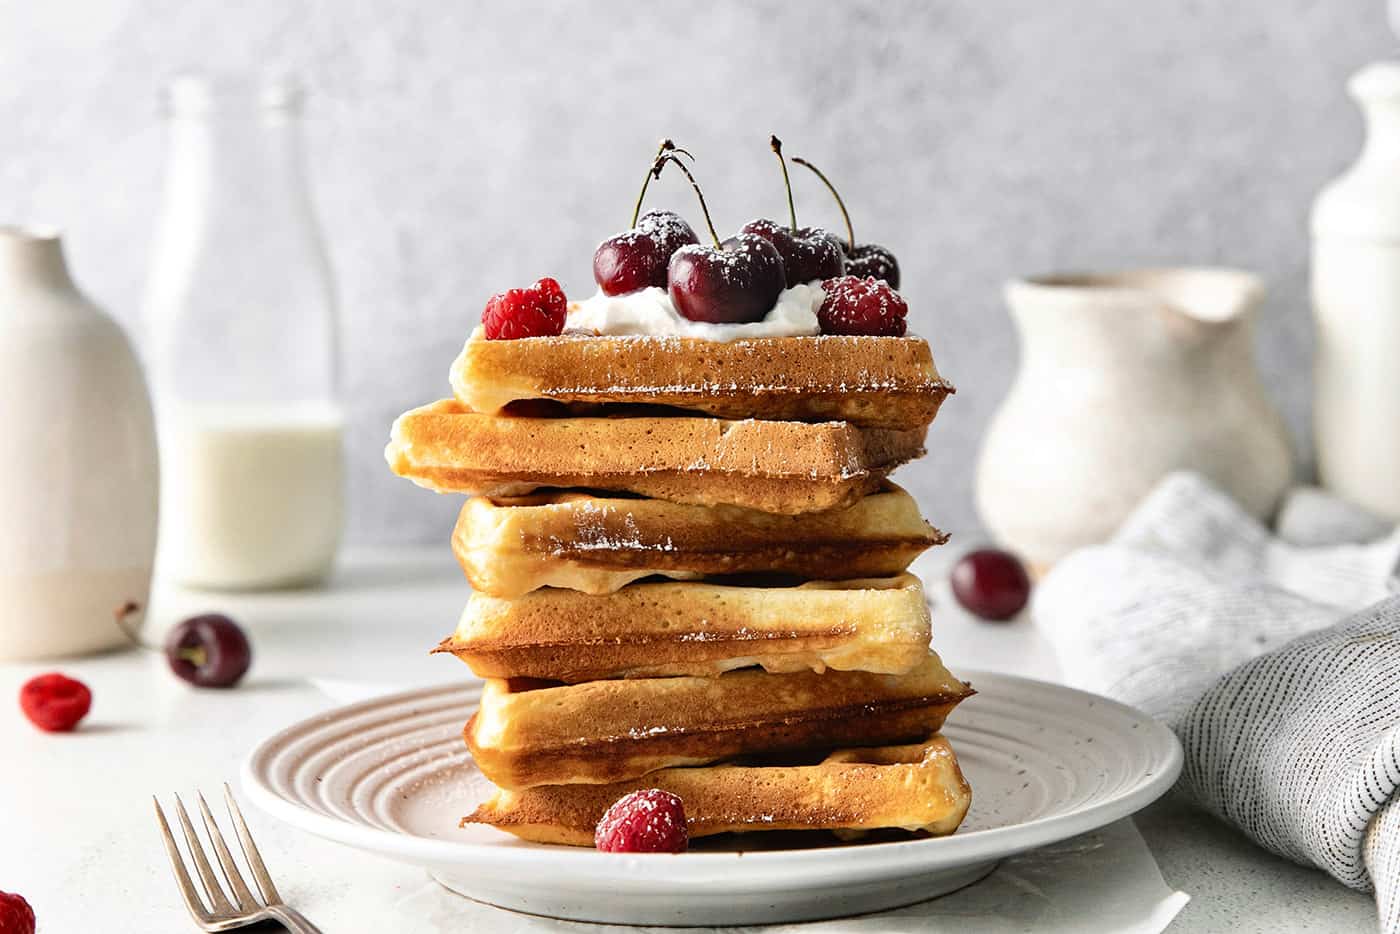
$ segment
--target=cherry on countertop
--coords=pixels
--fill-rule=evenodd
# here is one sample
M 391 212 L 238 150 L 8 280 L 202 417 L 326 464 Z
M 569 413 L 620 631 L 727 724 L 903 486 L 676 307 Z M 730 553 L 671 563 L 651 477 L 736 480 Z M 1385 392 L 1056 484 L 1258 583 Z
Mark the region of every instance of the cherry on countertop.
M 973 551 L 963 556 L 954 566 L 951 572 L 951 585 L 955 597 L 964 608 L 983 619 L 994 621 L 1005 621 L 1014 618 L 1027 604 L 1031 590 L 1031 582 L 1022 562 L 1014 555 L 1004 550 L 988 548 Z
M 183 680 L 202 687 L 233 687 L 244 675 L 251 665 L 251 646 L 242 629 L 224 614 L 211 613 L 188 618 L 173 627 L 165 640 L 165 654 L 172 671 Z

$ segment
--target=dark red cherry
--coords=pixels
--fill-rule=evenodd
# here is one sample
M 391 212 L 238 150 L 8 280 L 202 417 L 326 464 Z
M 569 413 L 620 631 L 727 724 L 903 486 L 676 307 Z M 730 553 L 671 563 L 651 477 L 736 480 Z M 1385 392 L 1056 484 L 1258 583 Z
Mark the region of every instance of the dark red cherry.
M 180 678 L 201 687 L 232 687 L 243 677 L 251 664 L 251 647 L 242 629 L 227 616 L 220 614 L 205 614 L 185 619 L 172 628 L 166 638 L 165 653 L 172 671 Z
M 846 250 L 845 270 L 847 274 L 864 278 L 868 277 L 883 280 L 893 288 L 898 289 L 900 282 L 900 273 L 898 264 L 894 254 L 884 247 L 874 244 L 859 244 L 852 250 Z
M 770 242 L 776 249 L 786 265 L 788 257 L 795 253 L 796 245 L 792 230 L 788 226 L 769 219 L 760 218 L 752 220 L 740 228 L 741 233 L 756 235 Z
M 959 603 L 970 612 L 986 620 L 1003 621 L 1012 619 L 1027 605 L 1032 585 L 1023 564 L 1016 556 L 1004 550 L 987 548 L 973 551 L 963 556 L 954 566 L 951 573 L 951 588 Z
M 652 286 L 665 288 L 667 281 L 667 265 L 671 253 L 665 253 L 652 236 L 639 230 L 632 230 L 611 237 L 599 244 L 593 258 L 593 273 L 600 290 L 608 295 L 622 295 Z
M 642 215 L 635 225 L 635 229 L 651 237 L 656 243 L 666 262 L 680 247 L 701 242 L 689 224 L 674 211 L 654 210 Z
M 775 136 L 770 136 L 770 147 L 779 160 L 789 211 L 789 222 L 786 226 L 767 219 L 757 219 L 746 224 L 740 231 L 758 235 L 770 241 L 777 249 L 784 263 L 786 286 L 791 287 L 798 284 L 841 276 L 844 266 L 844 255 L 837 240 L 820 228 L 798 227 L 791 185 L 781 141 Z
M 685 174 L 697 196 L 713 247 L 694 244 L 683 247 L 672 255 L 668 269 L 669 294 L 677 313 L 690 320 L 712 323 L 744 323 L 760 320 L 772 309 L 785 286 L 785 275 L 781 256 L 770 242 L 757 235 L 742 233 L 720 243 L 703 195 L 693 175 L 678 155 L 664 152 L 657 157 L 656 172 L 668 164 L 674 164 Z
M 831 278 L 845 274 L 845 255 L 839 239 L 824 229 L 812 227 L 800 227 L 797 232 L 796 238 L 799 243 L 806 244 L 809 259 L 798 267 L 797 277 L 788 284 Z
M 783 260 L 786 286 L 791 287 L 797 284 L 840 276 L 844 267 L 844 257 L 838 241 L 825 231 L 818 228 L 798 228 L 795 233 L 790 227 L 768 219 L 756 219 L 741 227 L 742 232 L 760 236 L 772 243 Z
M 742 233 L 725 241 L 720 248 L 693 245 L 684 247 L 673 255 L 668 272 L 670 297 L 678 313 L 689 320 L 712 323 L 747 323 L 761 320 L 774 306 L 786 283 L 782 259 L 776 248 L 767 240 L 754 234 Z

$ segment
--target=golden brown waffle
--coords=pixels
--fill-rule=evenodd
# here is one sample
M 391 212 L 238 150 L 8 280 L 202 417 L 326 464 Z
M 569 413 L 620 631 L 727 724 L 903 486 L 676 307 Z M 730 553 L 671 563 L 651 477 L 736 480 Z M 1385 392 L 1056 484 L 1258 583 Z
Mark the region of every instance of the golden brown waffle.
M 624 491 L 671 501 L 704 505 L 730 504 L 777 513 L 794 514 L 843 507 L 879 487 L 888 471 L 922 453 L 925 430 L 860 429 L 843 422 L 728 421 L 702 417 L 587 417 L 537 418 L 481 415 L 470 411 L 454 400 L 445 400 L 407 412 L 395 421 L 385 456 L 395 473 L 433 490 L 494 495 L 519 495 L 544 487 L 574 487 Z
M 509 599 L 543 587 L 566 588 L 592 594 L 608 594 L 651 574 L 685 580 L 714 575 L 772 573 L 827 580 L 891 575 L 901 572 L 923 551 L 948 539 L 922 519 L 913 498 L 898 486 L 891 484 L 845 508 L 788 516 L 731 506 L 705 507 L 654 500 L 560 492 L 496 501 L 482 496 L 469 499 L 461 511 L 452 539 L 453 550 L 475 591 Z
M 494 414 L 513 401 L 545 398 L 566 403 L 639 403 L 674 406 L 730 419 L 757 418 L 780 421 L 848 421 L 862 426 L 908 430 L 927 426 L 953 387 L 938 375 L 927 342 L 920 338 L 840 336 L 766 338 L 721 342 L 694 338 L 573 335 L 495 341 L 485 340 L 479 327 L 451 367 L 451 381 L 456 397 L 472 410 Z
M 756 668 L 714 676 L 595 681 L 566 687 L 537 682 L 487 680 L 479 709 L 463 732 L 476 763 L 487 779 L 504 788 L 517 789 L 547 784 L 604 783 L 624 781 L 667 767 L 703 764 L 746 754 L 910 742 L 938 731 L 948 713 L 973 690 L 950 674 L 932 652 L 924 662 L 906 675 L 884 675 L 856 672 L 769 674 Z
M 958 827 L 970 806 L 971 794 L 950 744 L 937 734 L 919 745 L 836 750 L 817 764 L 792 766 L 731 764 L 659 770 L 637 780 L 601 785 L 546 785 L 519 791 L 500 791 L 460 822 L 486 824 L 539 843 L 593 846 L 594 828 L 608 807 L 624 795 L 645 788 L 660 788 L 681 797 L 691 838 L 723 833 L 777 830 L 832 830 L 845 834 L 892 829 L 948 835 Z
M 906 573 L 895 577 L 774 587 L 740 586 L 703 581 L 639 583 L 600 597 L 551 587 L 508 601 L 475 592 L 466 606 L 455 634 L 437 648 L 458 656 L 483 678 L 535 678 L 574 683 L 620 677 L 711 676 L 756 664 L 773 673 L 834 669 L 899 674 L 910 671 L 926 658 L 930 637 L 929 611 L 918 578 Z

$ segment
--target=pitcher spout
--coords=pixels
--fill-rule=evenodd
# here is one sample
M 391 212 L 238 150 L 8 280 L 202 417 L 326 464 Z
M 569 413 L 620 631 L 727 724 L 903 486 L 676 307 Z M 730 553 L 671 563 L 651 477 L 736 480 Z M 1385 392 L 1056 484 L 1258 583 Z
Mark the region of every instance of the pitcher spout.
M 1260 278 L 1246 271 L 1222 268 L 1197 267 L 1184 269 L 1150 270 L 1139 273 L 1141 286 L 1155 292 L 1167 306 L 1188 317 L 1205 324 L 1225 324 L 1248 316 L 1263 300 L 1264 284 Z
M 1120 308 L 1126 305 L 1163 308 L 1202 323 L 1224 324 L 1245 317 L 1262 301 L 1265 286 L 1259 277 L 1246 271 L 1220 267 L 1178 267 L 1141 269 L 1107 273 L 1046 275 L 1014 280 L 1006 285 L 1006 296 L 1013 311 L 1049 305 L 1061 307 L 1111 306 Z

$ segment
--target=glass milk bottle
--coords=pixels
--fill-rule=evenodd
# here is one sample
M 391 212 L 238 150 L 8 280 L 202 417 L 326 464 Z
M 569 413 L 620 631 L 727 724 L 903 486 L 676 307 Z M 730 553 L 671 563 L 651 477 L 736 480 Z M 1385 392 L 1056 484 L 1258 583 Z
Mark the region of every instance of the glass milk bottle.
M 169 125 L 167 185 L 144 307 L 145 342 L 155 395 L 162 470 L 159 572 L 189 585 L 222 589 L 250 589 L 295 586 L 324 577 L 333 562 L 343 524 L 343 421 L 337 387 L 337 328 L 332 280 L 307 190 L 301 139 L 301 89 L 287 81 L 254 83 L 186 75 L 170 83 L 163 98 Z
M 1323 485 L 1356 503 L 1400 521 L 1400 334 L 1400 64 L 1376 63 L 1354 75 L 1348 87 L 1366 120 L 1366 142 L 1354 165 L 1320 192 L 1312 212 L 1312 299 L 1317 328 L 1314 421 L 1319 475 Z

